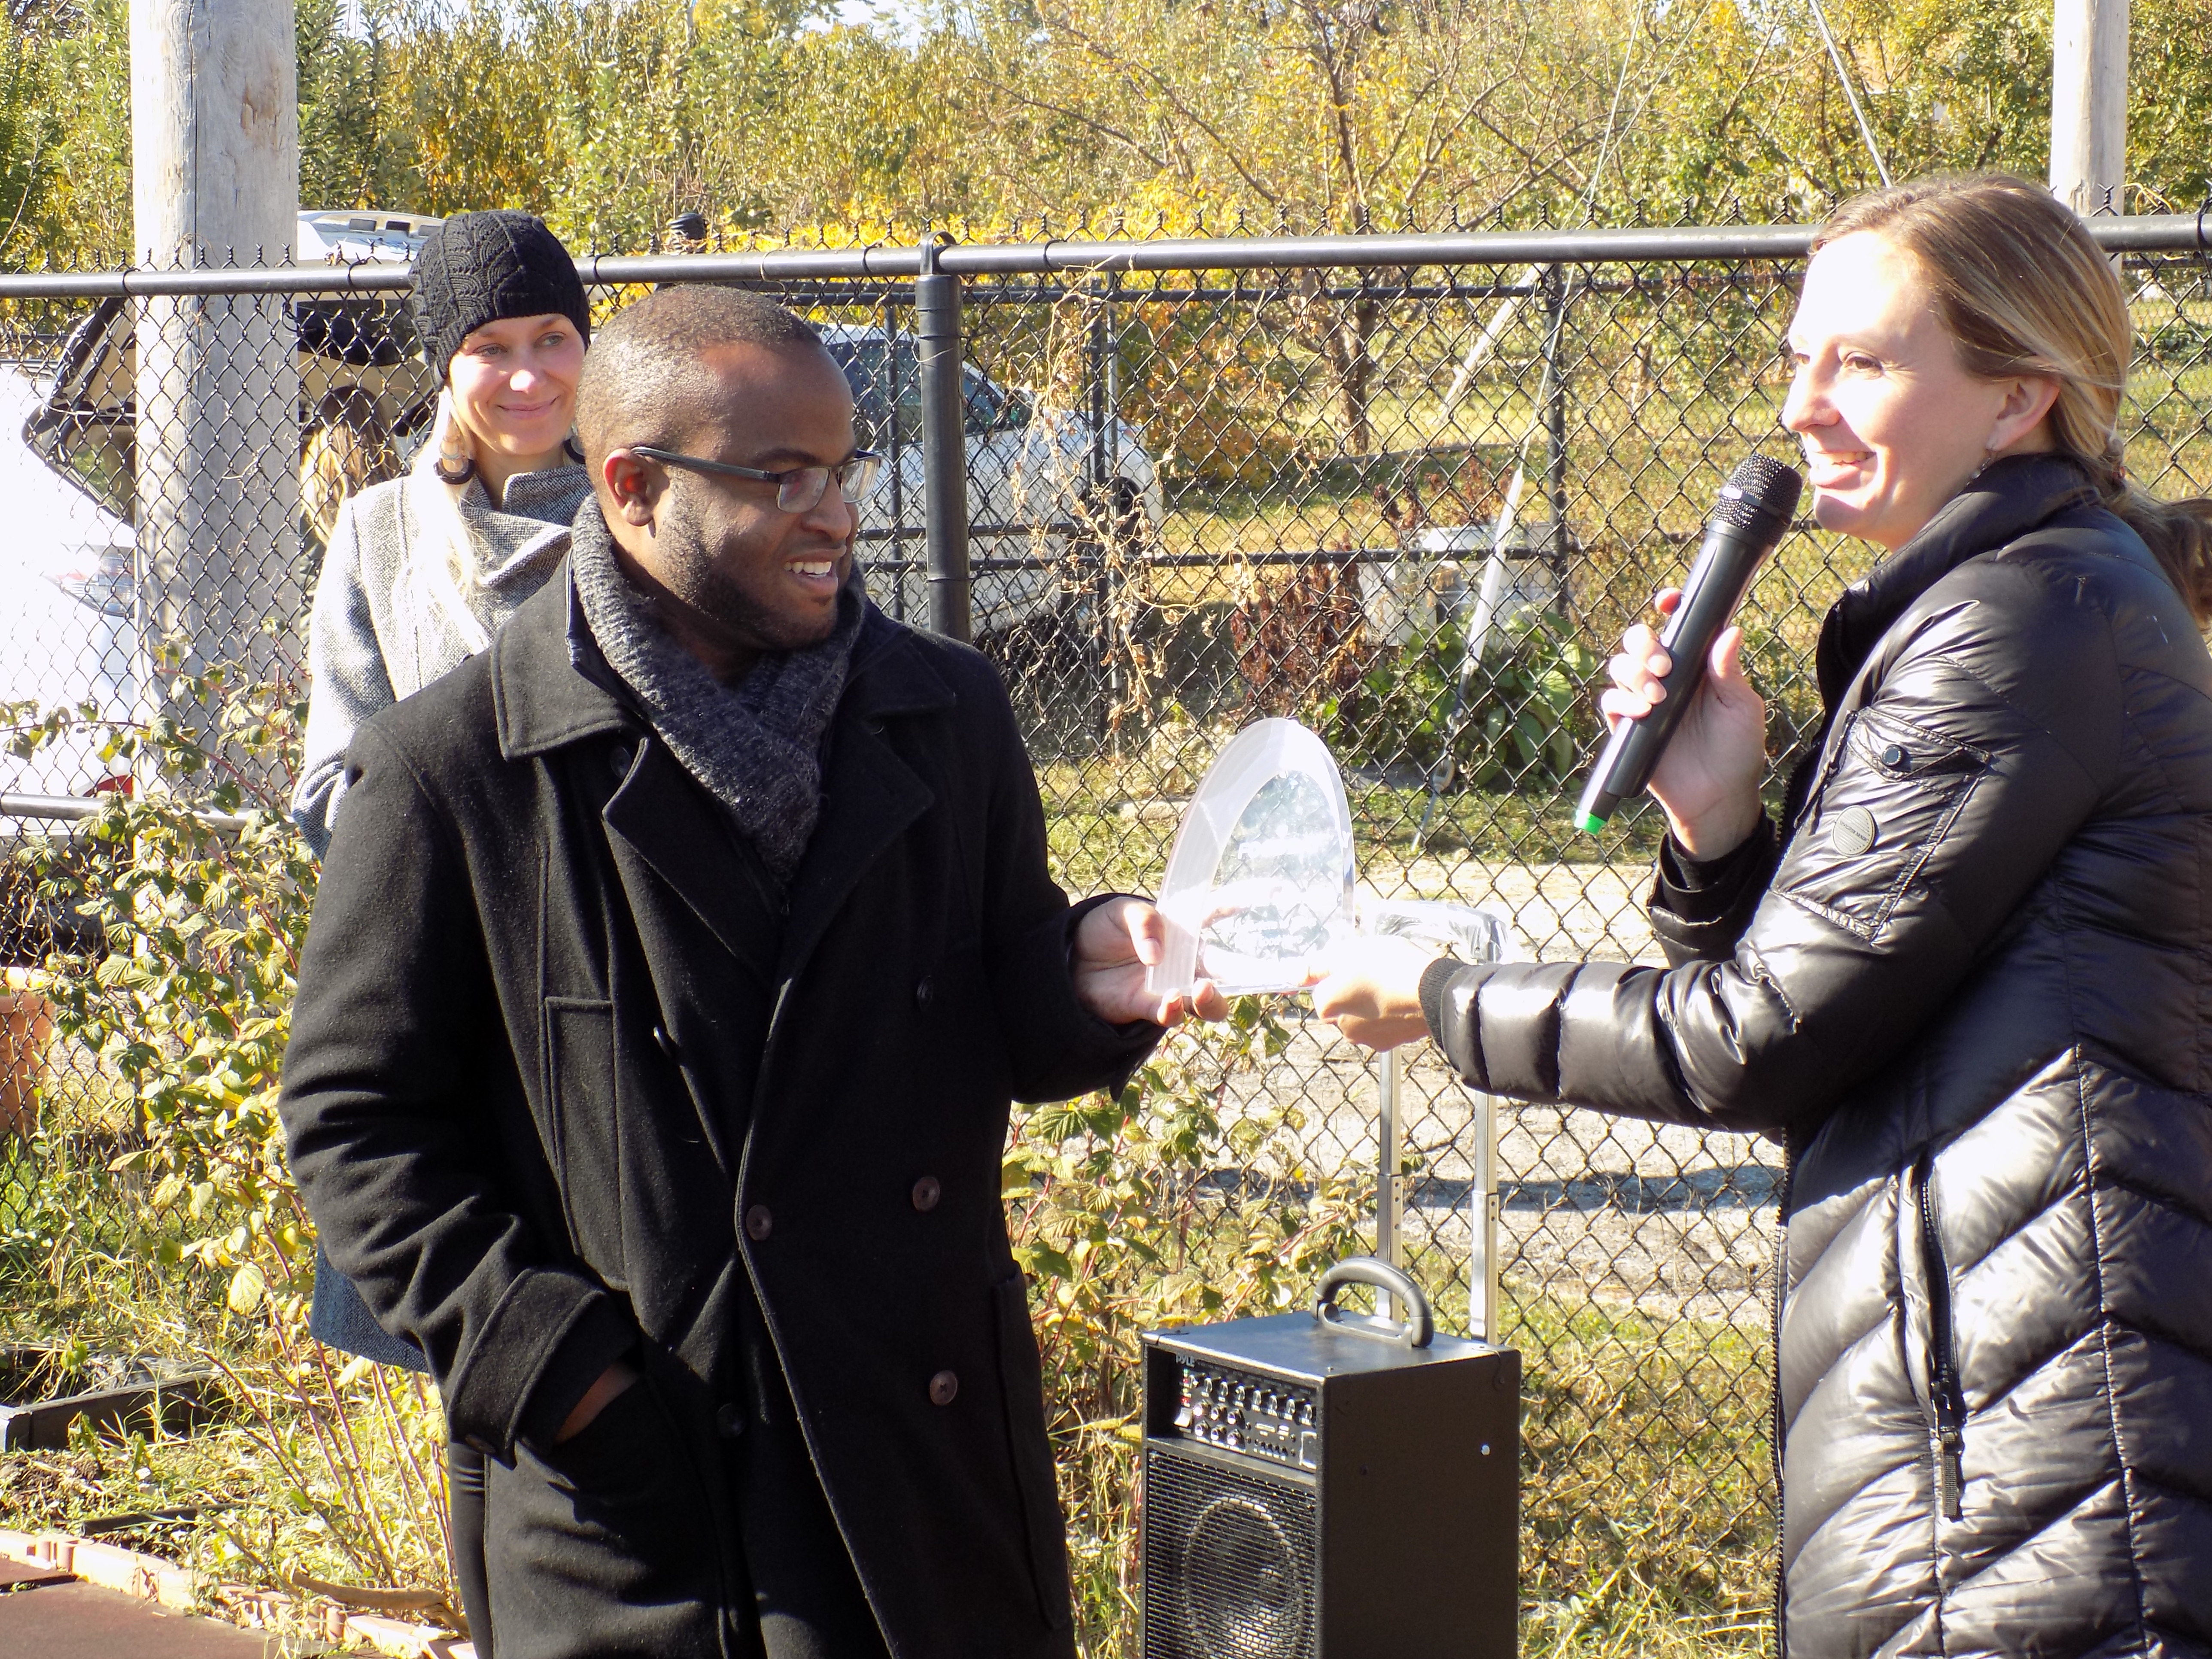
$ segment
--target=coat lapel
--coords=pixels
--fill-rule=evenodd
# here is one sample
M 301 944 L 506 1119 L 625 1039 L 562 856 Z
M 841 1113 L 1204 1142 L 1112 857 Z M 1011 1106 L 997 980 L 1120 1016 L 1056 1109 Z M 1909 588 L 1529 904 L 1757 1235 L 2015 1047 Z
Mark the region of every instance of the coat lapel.
M 603 814 L 634 912 L 644 896 L 638 864 L 648 867 L 690 907 L 716 939 L 766 987 L 773 986 L 781 920 L 759 873 L 747 866 L 727 825 L 705 794 L 663 744 L 646 740 Z

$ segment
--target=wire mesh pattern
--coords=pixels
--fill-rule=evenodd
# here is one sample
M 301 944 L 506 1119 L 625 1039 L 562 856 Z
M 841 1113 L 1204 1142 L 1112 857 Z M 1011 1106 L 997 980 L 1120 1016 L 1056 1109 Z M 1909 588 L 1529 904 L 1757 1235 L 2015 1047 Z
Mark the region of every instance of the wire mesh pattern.
M 1528 955 L 1656 962 L 1642 904 L 1662 819 L 1638 804 L 1594 839 L 1570 829 L 1571 794 L 1596 734 L 1594 695 L 1611 641 L 1683 568 L 1720 483 L 1746 453 L 1791 453 L 1779 425 L 1797 262 L 1752 258 L 1252 270 L 1209 269 L 1200 244 L 1178 270 L 963 278 L 971 616 L 976 642 L 1002 669 L 1024 725 L 1048 807 L 1056 874 L 1072 893 L 1155 887 L 1184 801 L 1227 738 L 1261 714 L 1295 715 L 1326 738 L 1345 771 L 1364 885 L 1380 896 L 1453 900 L 1499 909 Z M 434 389 L 396 295 L 0 299 L 0 466 L 18 522 L 1 576 L 0 700 L 146 717 L 159 703 L 151 641 L 184 640 L 190 658 L 304 680 L 307 606 L 337 503 L 399 469 L 427 427 Z M 1771 1589 L 1769 1268 L 1779 1152 L 1759 1139 L 1502 1103 L 1498 1127 L 1502 1339 L 1525 1353 L 1523 1595 L 1541 1600 L 1664 1546 L 1681 1604 L 1756 1612 Z M 35 976 L 83 923 L 11 872 L 0 934 L 9 970 L 0 1066 L 0 1273 L 36 1255 L 41 1168 L 110 1149 L 131 1124 L 93 1058 L 51 1036 Z M 817 320 L 854 386 L 862 442 L 888 458 L 860 531 L 872 593 L 896 617 L 927 619 L 922 418 L 910 281 L 807 276 L 763 283 Z M 2164 495 L 2212 491 L 2212 261 L 2201 252 L 2126 259 L 2139 349 L 2126 417 L 2132 476 Z M 1206 1225 L 1245 1226 L 1237 1196 L 1299 1167 L 1375 1191 L 1375 1068 L 1292 1006 L 1283 1053 L 1222 1083 L 1222 1116 L 1292 1123 L 1293 1150 L 1211 1176 Z M 1466 1328 L 1479 1104 L 1425 1046 L 1409 1057 L 1403 1097 L 1405 1248 L 1447 1327 Z M 1778 781 L 1820 720 L 1812 650 L 1825 606 L 1869 563 L 1866 550 L 1802 525 L 1759 575 L 1743 616 Z M 88 735 L 0 764 L 7 793 L 85 797 L 125 769 Z M 0 835 L 68 834 L 66 824 L 15 816 Z M 600 286 L 602 315 L 641 290 Z

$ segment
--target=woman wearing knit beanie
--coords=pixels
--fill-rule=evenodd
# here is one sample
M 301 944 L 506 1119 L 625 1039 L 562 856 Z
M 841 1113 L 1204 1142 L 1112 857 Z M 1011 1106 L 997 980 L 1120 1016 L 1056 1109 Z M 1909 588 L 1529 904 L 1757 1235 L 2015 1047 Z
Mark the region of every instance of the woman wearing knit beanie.
M 325 851 L 344 792 L 343 755 L 356 728 L 371 714 L 438 678 L 488 645 L 491 635 L 543 582 L 567 552 L 568 525 L 591 485 L 570 437 L 575 388 L 589 336 L 589 307 L 572 258 L 541 220 L 517 210 L 492 210 L 450 217 L 420 248 L 411 307 L 427 356 L 443 381 L 431 432 L 407 477 L 374 486 L 343 504 L 333 527 L 314 603 L 310 640 L 311 694 L 303 765 L 292 814 L 312 848 Z
M 587 301 L 572 258 L 540 220 L 521 211 L 495 210 L 450 217 L 420 248 L 411 306 L 426 354 L 443 380 L 431 434 L 408 474 L 351 496 L 337 512 L 315 598 L 310 633 L 311 692 L 302 769 L 292 816 L 318 855 L 325 851 L 345 791 L 344 754 L 357 726 L 371 715 L 440 678 L 487 646 L 499 626 L 544 582 L 567 554 L 571 519 L 592 487 L 571 436 L 575 390 L 590 334 Z M 447 1450 L 454 1566 L 479 1659 L 493 1652 L 483 1593 L 483 1455 L 457 1443 Z M 353 1286 L 319 1255 L 310 1332 L 326 1345 L 382 1363 L 427 1370 L 418 1349 L 379 1328 Z

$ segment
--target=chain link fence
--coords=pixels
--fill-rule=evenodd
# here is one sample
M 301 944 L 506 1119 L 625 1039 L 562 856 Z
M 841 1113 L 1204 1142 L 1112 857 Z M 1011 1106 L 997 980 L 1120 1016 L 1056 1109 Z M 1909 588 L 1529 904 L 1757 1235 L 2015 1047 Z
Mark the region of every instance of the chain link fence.
M 975 641 L 1002 669 L 1032 745 L 1060 879 L 1072 892 L 1157 887 L 1183 803 L 1228 738 L 1259 715 L 1294 715 L 1325 737 L 1344 769 L 1366 890 L 1493 908 L 1530 956 L 1656 961 L 1641 900 L 1662 822 L 1639 805 L 1594 838 L 1569 827 L 1607 644 L 1683 567 L 1721 481 L 1746 452 L 1790 453 L 1778 424 L 1802 230 L 1709 231 L 946 248 L 963 301 L 960 431 L 931 424 L 915 315 L 915 249 L 586 261 L 604 311 L 659 281 L 717 279 L 771 290 L 817 320 L 854 385 L 862 441 L 889 458 L 860 532 L 878 603 L 920 626 L 930 614 L 925 452 L 957 441 L 967 471 L 969 610 Z M 118 276 L 0 279 L 0 471 L 15 523 L 0 572 L 0 699 L 145 719 L 160 707 L 155 644 L 304 684 L 306 609 L 336 503 L 400 468 L 427 427 L 434 391 L 401 304 L 404 265 L 331 271 L 172 274 L 173 294 Z M 1541 1605 L 1633 1587 L 1753 1632 L 1771 1587 L 1769 1268 L 1779 1152 L 1755 1139 L 1496 1103 L 1497 1337 L 1525 1352 L 1523 1595 Z M 1193 1191 L 1192 1225 L 1247 1249 L 1256 1194 L 1300 1204 L 1326 1187 L 1370 1215 L 1378 1191 L 1377 1068 L 1288 1001 L 1277 1052 L 1218 1077 L 1222 1156 Z M 82 921 L 12 873 L 1 927 L 9 975 L 0 1078 L 0 1273 L 36 1259 L 55 1170 L 97 1167 L 132 1133 L 131 1103 L 96 1058 L 51 1036 L 38 980 L 48 950 L 84 941 Z M 2132 296 L 2138 351 L 2127 417 L 2133 476 L 2162 495 L 2212 491 L 2212 263 L 2195 220 L 2102 222 Z M 1465 1329 L 1486 1199 L 1480 1153 L 1487 1110 L 1423 1047 L 1409 1053 L 1400 1094 L 1401 1248 L 1448 1327 Z M 1757 580 L 1743 616 L 1778 781 L 1820 720 L 1812 650 L 1824 607 L 1869 564 L 1866 549 L 1801 525 Z M 0 766 L 0 836 L 70 833 L 52 814 L 127 774 L 96 725 Z

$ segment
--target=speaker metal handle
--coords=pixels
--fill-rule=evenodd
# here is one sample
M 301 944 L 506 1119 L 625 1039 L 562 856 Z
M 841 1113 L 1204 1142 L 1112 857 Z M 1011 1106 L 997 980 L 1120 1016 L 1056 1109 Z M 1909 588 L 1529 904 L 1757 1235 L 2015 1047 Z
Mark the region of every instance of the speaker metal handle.
M 1404 1271 L 1371 1256 L 1354 1256 L 1342 1259 L 1325 1271 L 1316 1288 L 1315 1316 L 1319 1322 L 1339 1330 L 1414 1349 L 1430 1346 L 1434 1331 L 1431 1307 L 1421 1287 Z M 1389 1291 L 1409 1314 L 1403 1322 L 1378 1316 L 1339 1311 L 1334 1302 L 1340 1287 L 1357 1283 Z

